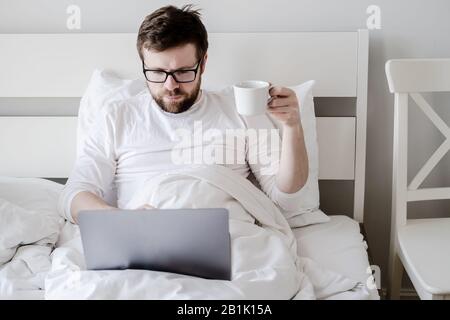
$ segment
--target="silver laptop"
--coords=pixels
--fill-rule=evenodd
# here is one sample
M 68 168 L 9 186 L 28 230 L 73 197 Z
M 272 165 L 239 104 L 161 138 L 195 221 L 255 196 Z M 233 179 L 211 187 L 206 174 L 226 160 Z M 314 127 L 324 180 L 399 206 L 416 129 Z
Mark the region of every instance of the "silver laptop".
M 231 253 L 228 216 L 228 210 L 223 208 L 204 208 L 200 209 L 162 209 L 140 210 L 92 210 L 80 211 L 78 219 L 87 268 L 91 270 L 120 269 L 142 269 L 162 271 L 196 276 L 210 279 L 231 280 Z

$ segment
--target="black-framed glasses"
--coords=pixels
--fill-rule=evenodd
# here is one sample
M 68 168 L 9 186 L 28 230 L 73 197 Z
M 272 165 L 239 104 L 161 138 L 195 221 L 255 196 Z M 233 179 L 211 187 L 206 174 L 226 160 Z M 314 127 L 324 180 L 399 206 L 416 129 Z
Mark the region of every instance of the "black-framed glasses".
M 184 83 L 193 82 L 196 78 L 197 73 L 202 59 L 200 59 L 197 64 L 196 69 L 181 69 L 169 72 L 163 70 L 147 69 L 145 67 L 144 61 L 142 61 L 143 72 L 145 77 L 147 81 L 155 83 L 165 83 L 165 82 L 170 74 L 176 82 L 180 83 Z

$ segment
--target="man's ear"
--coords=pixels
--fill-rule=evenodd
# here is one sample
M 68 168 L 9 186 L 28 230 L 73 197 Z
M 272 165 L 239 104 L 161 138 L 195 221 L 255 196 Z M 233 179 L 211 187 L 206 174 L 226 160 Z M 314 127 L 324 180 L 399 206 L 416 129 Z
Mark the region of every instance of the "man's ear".
M 209 54 L 205 53 L 204 58 L 202 60 L 201 70 L 201 74 L 203 74 L 205 70 L 206 63 L 207 61 L 208 55 Z

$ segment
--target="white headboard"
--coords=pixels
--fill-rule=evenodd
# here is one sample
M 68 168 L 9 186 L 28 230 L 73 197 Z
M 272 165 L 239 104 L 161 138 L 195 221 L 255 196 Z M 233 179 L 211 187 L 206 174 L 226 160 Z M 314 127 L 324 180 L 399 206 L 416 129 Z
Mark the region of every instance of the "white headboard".
M 368 52 L 368 30 L 360 30 L 352 32 L 297 32 L 275 33 L 209 33 L 208 65 L 203 80 L 204 88 L 215 88 L 249 79 L 264 79 L 278 85 L 295 85 L 311 79 L 317 80 L 314 93 L 315 97 L 356 97 L 356 117 L 318 117 L 318 127 L 320 179 L 339 180 L 355 180 L 354 219 L 363 221 L 366 140 L 367 84 Z M 136 49 L 136 34 L 0 34 L 0 97 L 81 97 L 95 67 L 113 70 L 123 77 L 132 78 L 142 77 L 140 61 Z M 76 116 L 35 116 L 31 115 L 18 117 L 6 116 L 0 117 L 0 176 L 61 178 L 69 176 L 75 159 Z

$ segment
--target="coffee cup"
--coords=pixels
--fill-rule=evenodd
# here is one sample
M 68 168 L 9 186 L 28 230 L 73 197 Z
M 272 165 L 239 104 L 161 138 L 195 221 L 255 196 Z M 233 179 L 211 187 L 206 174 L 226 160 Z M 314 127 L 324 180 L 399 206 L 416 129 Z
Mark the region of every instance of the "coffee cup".
M 236 107 L 239 114 L 246 116 L 251 116 L 255 115 L 262 114 L 267 110 L 268 105 L 270 83 L 263 81 L 252 80 L 248 81 L 244 81 L 234 85 L 233 87 Z

